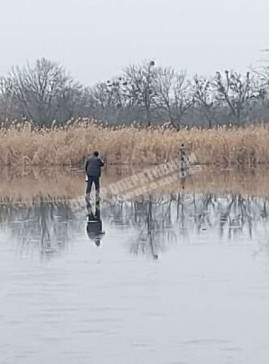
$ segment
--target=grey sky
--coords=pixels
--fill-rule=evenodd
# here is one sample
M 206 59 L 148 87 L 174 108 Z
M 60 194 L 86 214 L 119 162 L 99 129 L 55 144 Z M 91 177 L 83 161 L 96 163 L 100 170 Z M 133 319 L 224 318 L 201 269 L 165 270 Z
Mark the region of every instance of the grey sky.
M 91 84 L 100 80 L 104 80 L 120 72 L 121 68 L 131 63 L 138 62 L 146 58 L 153 58 L 159 64 L 172 66 L 178 69 L 187 69 L 190 74 L 197 73 L 207 74 L 227 68 L 244 70 L 251 64 L 256 63 L 263 56 L 260 50 L 269 47 L 268 17 L 269 11 L 269 0 L 95 0 L 0 0 L 1 9 L 0 34 L 1 53 L 0 62 L 0 74 L 5 74 L 13 64 L 23 65 L 27 60 L 32 61 L 42 56 L 61 62 L 75 78 L 84 83 Z

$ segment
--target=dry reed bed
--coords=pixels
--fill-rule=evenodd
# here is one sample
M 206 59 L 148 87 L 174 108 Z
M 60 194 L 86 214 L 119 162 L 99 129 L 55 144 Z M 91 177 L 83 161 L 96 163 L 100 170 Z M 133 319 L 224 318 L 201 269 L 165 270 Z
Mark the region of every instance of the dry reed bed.
M 15 124 L 8 129 L 0 128 L 0 165 L 32 165 L 36 166 L 57 165 L 78 165 L 83 163 L 84 157 L 95 149 L 98 149 L 109 164 L 120 164 L 139 165 L 160 163 L 178 157 L 180 145 L 184 143 L 188 152 L 195 155 L 197 164 L 210 164 L 227 166 L 234 165 L 249 165 L 254 166 L 260 163 L 269 163 L 269 128 L 265 126 L 252 126 L 242 129 L 229 129 L 221 128 L 208 130 L 194 129 L 177 131 L 163 128 L 151 129 L 140 129 L 132 127 L 104 128 L 87 121 L 70 123 L 63 127 L 44 129 L 38 129 L 28 124 L 21 125 Z

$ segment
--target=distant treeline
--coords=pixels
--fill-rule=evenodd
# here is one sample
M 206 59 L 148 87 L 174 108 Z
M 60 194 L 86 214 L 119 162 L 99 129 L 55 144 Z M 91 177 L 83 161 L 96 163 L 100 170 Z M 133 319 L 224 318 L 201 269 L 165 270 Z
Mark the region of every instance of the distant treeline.
M 150 126 L 167 124 L 177 129 L 188 126 L 213 127 L 219 125 L 232 125 L 243 126 L 250 123 L 269 121 L 269 65 L 265 64 L 259 67 L 251 69 L 245 74 L 231 70 L 217 73 L 211 77 L 197 76 L 190 78 L 185 71 L 177 71 L 170 67 L 159 66 L 152 60 L 145 61 L 140 64 L 129 65 L 117 76 L 93 86 L 84 86 L 74 80 L 61 65 L 43 58 L 38 60 L 32 65 L 28 64 L 23 67 L 13 67 L 9 74 L 0 78 L 0 122 L 8 124 L 13 120 L 26 120 L 31 121 L 37 125 L 50 127 L 53 123 L 61 124 L 73 118 L 85 118 L 94 119 L 108 125 L 136 124 L 143 126 Z

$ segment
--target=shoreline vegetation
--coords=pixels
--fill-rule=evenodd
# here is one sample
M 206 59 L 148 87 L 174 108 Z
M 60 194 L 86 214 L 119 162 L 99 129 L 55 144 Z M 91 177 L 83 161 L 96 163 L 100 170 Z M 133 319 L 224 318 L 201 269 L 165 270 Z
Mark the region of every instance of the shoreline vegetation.
M 132 126 L 106 127 L 87 119 L 69 120 L 64 126 L 52 126 L 51 128 L 37 127 L 28 122 L 20 123 L 12 123 L 8 128 L 0 127 L 0 166 L 83 166 L 85 156 L 97 149 L 108 165 L 123 165 L 144 167 L 148 165 L 160 164 L 179 158 L 180 148 L 183 143 L 187 154 L 191 158 L 191 164 L 220 166 L 226 168 L 233 166 L 255 167 L 260 165 L 269 163 L 269 128 L 267 124 L 251 125 L 244 128 L 234 128 L 221 127 L 210 129 L 193 128 L 177 131 L 168 127 L 142 128 Z

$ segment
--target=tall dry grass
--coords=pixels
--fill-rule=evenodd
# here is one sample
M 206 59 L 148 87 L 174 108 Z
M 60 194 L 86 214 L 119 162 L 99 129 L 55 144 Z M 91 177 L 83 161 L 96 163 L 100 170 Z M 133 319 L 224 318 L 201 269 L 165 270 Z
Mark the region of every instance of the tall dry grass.
M 195 128 L 188 130 L 175 131 L 164 128 L 140 129 L 133 127 L 105 128 L 88 121 L 79 121 L 72 123 L 67 123 L 65 127 L 53 127 L 49 129 L 38 129 L 29 124 L 14 124 L 8 129 L 0 128 L 0 165 L 35 165 L 39 166 L 52 165 L 78 165 L 83 163 L 84 157 L 96 149 L 100 150 L 102 157 L 106 159 L 108 164 L 120 164 L 137 165 L 154 164 L 170 160 L 178 157 L 180 145 L 184 143 L 188 152 L 195 156 L 197 164 L 210 164 L 227 166 L 232 165 L 255 165 L 263 163 L 269 163 L 269 128 L 265 126 L 252 126 L 242 129 L 229 129 L 221 128 L 208 130 Z

